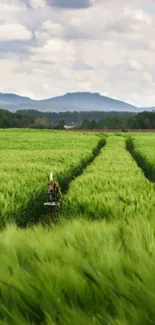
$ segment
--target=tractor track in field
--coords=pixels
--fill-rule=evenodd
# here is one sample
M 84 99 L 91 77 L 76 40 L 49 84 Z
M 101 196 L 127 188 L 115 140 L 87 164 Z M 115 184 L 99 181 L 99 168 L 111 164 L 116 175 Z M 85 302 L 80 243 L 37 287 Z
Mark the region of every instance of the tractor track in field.
M 135 149 L 134 144 L 131 138 L 128 138 L 126 141 L 126 149 L 130 154 L 135 161 L 137 165 L 142 171 L 144 175 L 151 183 L 155 183 L 155 171 L 154 173 L 152 172 L 153 166 L 147 161 L 146 161 L 145 157 L 144 157 L 139 153 L 134 150 Z
M 33 225 L 40 223 L 46 224 L 50 221 L 51 223 L 52 219 L 52 215 L 43 204 L 43 203 L 45 199 L 45 193 L 43 192 L 38 195 L 32 198 L 29 202 L 26 209 L 24 209 L 24 216 L 22 219 L 21 216 L 17 222 L 17 226 L 22 228 L 26 228 Z M 99 140 L 97 145 L 96 146 L 92 151 L 91 155 L 82 160 L 77 166 L 71 170 L 67 177 L 57 179 L 61 188 L 62 194 L 62 195 L 67 194 L 68 191 L 70 187 L 71 182 L 73 182 L 77 177 L 81 176 L 86 168 L 91 164 L 92 164 L 96 157 L 99 156 L 101 150 L 106 144 L 106 140 L 104 137 Z M 61 213 L 61 211 L 57 214 Z M 34 213 L 31 212 L 33 211 Z
M 92 154 L 86 159 L 83 160 L 79 165 L 74 168 L 69 178 L 67 179 L 60 180 L 60 184 L 62 191 L 63 194 L 65 194 L 68 192 L 70 185 L 70 183 L 76 179 L 77 177 L 81 176 L 86 168 L 91 164 L 92 164 L 96 157 L 99 156 L 101 149 L 105 146 L 106 142 L 106 140 L 105 138 L 101 138 L 98 143 L 96 147 L 92 150 Z

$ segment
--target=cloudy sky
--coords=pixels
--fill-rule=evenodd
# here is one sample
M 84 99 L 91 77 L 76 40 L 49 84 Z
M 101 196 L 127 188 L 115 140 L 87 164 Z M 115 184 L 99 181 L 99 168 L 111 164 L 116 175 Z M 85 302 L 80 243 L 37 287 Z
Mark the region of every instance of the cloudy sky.
M 155 0 L 39 0 L 0 0 L 0 92 L 11 92 L 37 99 L 52 97 L 68 92 L 81 91 L 99 92 L 103 95 L 123 100 L 139 106 L 148 106 L 155 105 Z

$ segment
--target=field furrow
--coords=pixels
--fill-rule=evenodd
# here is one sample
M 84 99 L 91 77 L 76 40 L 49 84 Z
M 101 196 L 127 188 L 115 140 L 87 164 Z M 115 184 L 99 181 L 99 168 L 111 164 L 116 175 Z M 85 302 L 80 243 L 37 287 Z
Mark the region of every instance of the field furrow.
M 126 149 L 126 141 L 127 137 L 110 135 L 106 139 L 106 146 L 102 147 L 105 140 L 100 141 L 94 135 L 90 138 L 83 134 L 72 139 L 63 133 L 59 133 L 62 141 L 57 143 L 47 135 L 48 140 L 55 148 L 51 150 L 50 156 L 43 139 L 42 142 L 43 149 L 34 150 L 32 142 L 35 135 L 32 132 L 31 150 L 25 150 L 17 140 L 17 148 L 9 148 L 9 156 L 12 160 L 12 169 L 7 169 L 1 184 L 9 181 L 7 174 L 15 176 L 14 181 L 15 185 L 20 183 L 20 172 L 25 177 L 27 163 L 31 171 L 24 183 L 27 190 L 27 197 L 31 197 L 30 187 L 33 194 L 33 186 L 41 181 L 42 185 L 46 183 L 45 174 L 49 174 L 49 165 L 51 171 L 51 162 L 56 176 L 60 181 L 65 194 L 63 198 L 62 218 L 59 223 L 55 225 L 51 223 L 51 227 L 44 227 L 40 224 L 26 229 L 19 228 L 14 225 L 9 225 L 1 232 L 0 241 L 0 255 L 1 259 L 0 276 L 0 324 L 5 325 L 124 325 L 144 325 L 155 324 L 155 287 L 154 283 L 155 263 L 155 186 L 148 180 L 131 155 Z M 0 152 L 5 155 L 0 157 L 3 162 L 3 169 L 8 167 L 4 147 Z M 31 180 L 34 170 L 37 170 L 36 179 L 31 185 Z M 52 134 L 55 139 L 59 136 L 57 134 Z M 19 132 L 19 136 L 26 137 Z M 25 161 L 20 162 L 23 156 Z M 3 193 L 8 192 L 6 187 Z M 51 160 L 54 155 L 55 161 Z
M 127 148 L 137 163 L 137 165 L 141 168 L 145 175 L 151 182 L 155 182 L 155 136 L 153 135 L 149 135 L 149 138 L 148 136 L 134 137 L 130 137 L 127 141 Z
M 29 224 L 37 222 L 40 217 L 47 212 L 43 205 L 44 200 L 46 200 L 45 193 L 47 189 L 47 184 L 49 180 L 49 175 L 52 170 L 55 180 L 59 181 L 62 188 L 66 189 L 67 185 L 72 178 L 81 171 L 94 156 L 99 147 L 100 137 L 92 134 L 78 134 L 72 133 L 44 131 L 31 131 L 28 137 L 28 131 L 13 130 L 15 131 L 0 131 L 0 178 L 1 182 L 0 193 L 0 226 L 1 228 L 9 222 L 15 221 L 20 226 L 25 226 Z
M 134 160 L 127 151 L 125 138 L 112 136 L 108 137 L 106 146 L 102 149 L 101 153 L 79 178 L 72 182 L 67 196 L 65 196 L 63 206 L 63 215 L 66 216 L 73 217 L 79 215 L 84 215 L 88 218 L 95 219 L 100 219 L 104 218 L 108 219 L 115 218 L 123 218 L 127 219 L 138 215 L 142 218 L 154 215 L 155 201 L 155 193 L 154 186 L 146 179 Z

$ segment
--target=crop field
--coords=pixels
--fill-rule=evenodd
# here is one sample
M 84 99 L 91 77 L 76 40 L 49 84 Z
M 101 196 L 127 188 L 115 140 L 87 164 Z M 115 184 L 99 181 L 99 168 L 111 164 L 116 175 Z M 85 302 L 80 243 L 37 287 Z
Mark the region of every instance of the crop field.
M 137 137 L 133 137 L 128 139 L 129 149 L 130 149 L 133 156 L 140 168 L 141 167 L 142 168 L 147 178 L 151 181 L 155 182 L 155 139 L 154 135 L 150 135 L 149 137 L 145 135 L 146 136 Z
M 49 179 L 51 168 L 55 178 L 60 182 L 61 186 L 65 186 L 73 175 L 79 170 L 90 157 L 94 148 L 97 148 L 100 139 L 97 135 L 69 134 L 66 136 L 64 132 L 60 133 L 46 131 L 38 132 L 40 131 L 15 130 L 10 132 L 9 130 L 7 131 L 0 131 L 0 178 L 1 182 L 0 195 L 0 227 L 3 227 L 7 223 L 16 220 L 17 224 L 24 225 L 28 223 L 35 222 L 41 213 L 44 213 L 42 201 L 45 199 L 44 194 L 47 189 L 47 183 Z
M 118 219 L 119 218 L 123 218 L 127 219 L 133 216 L 149 214 L 150 217 L 154 214 L 155 198 L 155 192 L 154 187 L 144 176 L 141 170 L 137 166 L 135 162 L 125 148 L 126 144 L 125 139 L 122 137 L 110 136 L 107 140 L 106 146 L 102 150 L 99 156 L 94 161 L 76 181 L 72 183 L 66 197 L 64 197 L 64 212 L 68 215 L 73 216 L 77 214 L 82 215 L 83 214 L 91 219 L 101 219 L 105 218 L 108 220 L 112 218 Z
M 98 133 L 14 130 L 0 131 L 0 224 L 1 228 L 0 243 L 0 256 L 1 260 L 0 275 L 0 325 L 132 325 L 146 325 L 155 324 L 155 185 L 155 134 L 132 134 Z M 57 224 L 52 222 L 52 215 L 48 215 L 50 223 L 42 225 L 42 219 L 46 220 L 46 210 L 42 205 L 50 171 L 54 172 L 54 178 L 59 181 L 63 194 L 63 200 Z

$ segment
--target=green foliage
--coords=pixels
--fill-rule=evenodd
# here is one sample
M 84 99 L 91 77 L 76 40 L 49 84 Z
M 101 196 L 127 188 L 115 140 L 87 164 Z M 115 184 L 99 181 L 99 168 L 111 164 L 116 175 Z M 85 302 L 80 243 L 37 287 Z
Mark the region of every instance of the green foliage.
M 89 159 L 92 154 L 92 150 L 96 147 L 99 141 L 99 137 L 95 135 L 79 133 L 80 134 L 51 131 L 46 131 L 10 130 L 4 131 L 0 130 L 0 177 L 1 181 L 0 202 L 0 227 L 3 227 L 8 222 L 16 221 L 18 225 L 23 226 L 36 222 L 41 218 L 46 209 L 43 205 L 44 200 L 46 200 L 45 193 L 47 189 L 46 187 L 49 180 L 49 175 L 51 171 L 54 173 L 55 180 L 58 180 L 61 186 L 69 181 L 73 178 L 75 172 L 82 168 L 83 164 Z
M 155 129 L 155 112 L 146 112 L 146 111 L 138 113 L 131 112 L 109 111 L 111 112 L 99 111 L 86 111 L 76 112 L 78 111 L 70 112 L 43 112 L 35 110 L 19 110 L 15 113 L 0 109 L 0 128 L 12 128 L 16 127 L 21 128 L 27 128 L 54 129 L 63 129 L 65 124 L 84 129 L 119 129 L 123 130 L 130 129 Z
M 127 142 L 127 146 L 134 158 L 137 162 L 137 164 L 141 167 L 144 172 L 146 177 L 151 181 L 155 182 L 155 150 L 154 152 L 155 144 L 155 136 L 150 134 L 149 137 L 147 136 L 136 137 L 132 136 Z
M 145 129 L 155 129 L 155 114 L 154 110 L 153 112 L 148 112 L 144 111 L 144 112 L 137 114 L 136 120 L 135 122 L 135 126 L 136 128 Z
M 71 324 L 78 325 L 93 324 L 98 325 L 102 324 L 143 325 L 155 322 L 155 288 L 154 283 L 155 253 L 154 249 L 155 241 L 154 234 L 146 219 L 137 220 L 135 219 L 127 223 L 117 220 L 109 224 L 103 221 L 94 223 L 82 220 L 60 225 L 52 230 L 39 227 L 24 231 L 18 230 L 11 227 L 3 232 L 0 239 L 1 262 L 0 277 L 0 317 L 4 325 L 30 324 L 45 325 L 54 324 L 67 325 Z
M 4 110 L 0 109 L 0 128 L 16 128 L 31 127 L 35 120 L 33 116 L 27 114 L 23 115 L 19 113 L 12 113 L 6 110 Z
M 144 112 L 146 111 L 137 114 L 135 113 L 115 112 L 102 112 L 103 116 L 98 119 L 97 116 L 99 115 L 96 115 L 95 120 L 91 120 L 91 112 L 89 118 L 83 120 L 82 124 L 82 128 L 85 129 L 123 129 L 121 130 L 130 129 L 155 129 L 155 112 Z
M 127 141 L 128 134 L 115 136 L 110 134 L 106 138 L 106 147 L 102 138 L 103 134 L 97 137 L 94 133 L 74 133 L 39 131 L 12 131 L 0 132 L 0 157 L 1 185 L 8 184 L 13 176 L 13 182 L 16 186 L 15 198 L 18 185 L 20 189 L 20 200 L 23 193 L 30 198 L 35 187 L 46 183 L 50 171 L 54 170 L 57 179 L 68 179 L 70 183 L 69 190 L 64 196 L 61 223 L 49 227 L 35 226 L 25 230 L 9 225 L 1 232 L 0 241 L 0 255 L 1 259 L 0 276 L 0 325 L 7 325 L 142 325 L 155 324 L 155 286 L 154 281 L 155 259 L 155 186 L 147 180 L 126 148 L 126 140 L 130 151 L 139 150 L 146 158 L 146 166 L 149 159 L 154 166 L 153 158 L 154 135 L 137 135 L 129 134 L 132 139 L 134 146 L 131 141 Z M 7 185 L 2 191 L 6 207 L 9 202 L 4 195 L 7 191 Z M 77 166 L 74 180 L 71 171 Z M 24 180 L 24 186 L 20 188 L 20 177 Z M 79 165 L 86 167 L 81 176 L 82 168 L 79 172 Z M 5 218 L 8 218 L 8 212 L 4 212 Z M 30 209 L 30 216 L 34 215 Z
M 108 136 L 106 146 L 102 149 L 101 153 L 85 171 L 81 177 L 77 178 L 75 182 L 71 183 L 69 193 L 63 198 L 63 214 L 66 218 L 83 215 L 87 218 L 93 219 L 101 219 L 105 218 L 108 220 L 121 218 L 127 220 L 133 216 L 138 215 L 142 217 L 146 216 L 150 217 L 154 215 L 155 197 L 155 192 L 154 187 L 144 176 L 141 170 L 139 169 L 129 153 L 125 149 L 125 138 L 122 137 Z
M 96 127 L 99 126 L 97 127 L 103 128 L 104 125 L 105 127 L 104 120 L 105 120 L 107 125 L 108 120 L 109 118 L 109 122 L 115 120 L 113 119 L 119 120 L 122 126 L 122 121 L 124 121 L 133 120 L 136 115 L 136 113 L 126 112 L 122 112 L 116 111 L 118 112 L 94 111 L 87 111 L 61 112 L 55 113 L 57 112 L 43 112 L 35 110 L 19 110 L 21 111 L 16 111 L 23 115 L 28 115 L 28 114 L 36 118 L 46 118 L 49 122 L 53 121 L 54 124 L 58 125 L 61 120 L 64 120 L 66 124 L 72 125 L 73 124 L 80 125 L 81 123 L 84 128 L 90 128 L 90 124 L 95 121 L 96 123 L 97 121 Z

